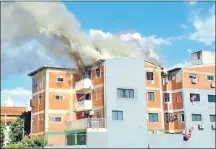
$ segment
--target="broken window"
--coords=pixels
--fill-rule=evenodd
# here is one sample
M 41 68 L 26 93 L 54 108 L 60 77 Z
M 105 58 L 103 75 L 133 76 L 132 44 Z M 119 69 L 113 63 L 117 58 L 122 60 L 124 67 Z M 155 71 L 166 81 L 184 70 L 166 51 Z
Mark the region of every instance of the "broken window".
M 164 101 L 165 103 L 170 102 L 170 98 L 169 93 L 164 93 Z
M 146 72 L 147 80 L 153 80 L 154 78 L 153 72 Z
M 91 100 L 91 98 L 90 93 L 86 94 L 85 95 L 85 100 Z
M 96 70 L 96 76 L 99 77 L 101 76 L 100 68 L 99 66 Z
M 91 71 L 89 71 L 85 73 L 85 78 L 87 78 L 91 79 Z

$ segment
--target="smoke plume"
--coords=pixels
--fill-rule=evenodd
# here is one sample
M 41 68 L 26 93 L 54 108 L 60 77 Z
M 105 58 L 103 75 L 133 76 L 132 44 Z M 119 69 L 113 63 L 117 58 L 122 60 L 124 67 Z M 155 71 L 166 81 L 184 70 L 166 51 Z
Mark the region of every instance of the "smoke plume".
M 134 44 L 119 39 L 114 37 L 109 39 L 105 39 L 100 37 L 95 36 L 93 39 L 89 39 L 87 34 L 81 30 L 81 26 L 79 22 L 71 12 L 67 10 L 64 4 L 59 2 L 51 2 L 47 3 L 43 2 L 9 2 L 5 3 L 3 2 L 1 6 L 1 26 L 2 60 L 1 64 L 3 70 L 10 65 L 13 69 L 10 71 L 2 70 L 6 75 L 13 72 L 22 72 L 36 67 L 36 63 L 43 65 L 52 63 L 53 59 L 64 65 L 70 63 L 75 62 L 76 66 L 78 66 L 80 72 L 83 73 L 85 65 L 90 65 L 99 59 L 104 59 L 114 57 L 143 56 L 148 58 L 151 52 L 148 48 L 144 49 L 137 49 Z M 15 50 L 9 55 L 14 55 L 14 60 L 8 63 L 7 56 L 8 52 L 6 50 L 10 48 Z M 27 54 L 23 55 L 22 51 L 18 51 L 17 49 L 25 49 L 29 49 Z M 156 63 L 159 63 L 158 59 L 150 59 Z M 32 50 L 34 46 L 38 46 L 36 51 Z M 30 59 L 31 55 L 35 55 L 34 58 Z M 46 61 L 42 61 L 43 57 Z M 40 47 L 39 45 L 35 43 L 40 43 Z M 36 54 L 36 52 L 41 54 Z

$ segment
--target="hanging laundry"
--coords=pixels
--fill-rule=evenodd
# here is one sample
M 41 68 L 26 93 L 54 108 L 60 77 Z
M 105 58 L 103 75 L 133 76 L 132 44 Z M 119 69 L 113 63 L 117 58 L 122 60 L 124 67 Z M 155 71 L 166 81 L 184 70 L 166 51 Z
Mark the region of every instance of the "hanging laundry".
M 183 137 L 184 141 L 188 141 L 191 137 L 193 128 L 193 126 L 189 129 L 189 133 L 187 134 Z
M 196 95 L 194 95 L 191 97 L 191 101 L 193 105 L 196 98 Z

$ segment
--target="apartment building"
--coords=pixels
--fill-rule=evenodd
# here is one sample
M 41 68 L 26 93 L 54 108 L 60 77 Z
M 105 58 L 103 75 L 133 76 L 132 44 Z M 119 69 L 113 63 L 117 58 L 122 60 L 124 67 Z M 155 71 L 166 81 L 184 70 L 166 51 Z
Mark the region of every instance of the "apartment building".
M 148 112 L 147 119 L 147 123 L 148 133 L 151 134 L 160 134 L 164 133 L 164 123 L 163 104 L 162 87 L 162 83 L 161 75 L 163 68 L 152 63 L 147 61 L 144 62 L 145 77 L 146 75 L 144 84 L 146 87 L 146 92 L 143 93 L 147 96 L 146 97 L 144 100 L 146 101 L 147 109 L 147 114 Z
M 180 133 L 186 129 L 187 131 L 190 127 L 194 127 L 195 130 L 201 130 L 203 131 L 199 133 L 205 134 L 214 133 L 215 125 L 216 116 L 215 113 L 215 64 L 214 55 L 206 51 L 199 51 L 191 54 L 191 65 L 183 68 L 175 68 L 162 75 L 163 92 L 164 102 L 164 112 L 165 128 L 165 132 L 172 133 Z M 194 132 L 200 132 L 196 131 Z
M 134 99 L 138 89 L 134 84 L 130 87 L 131 81 L 140 80 L 135 83 L 142 82 L 142 87 L 147 89 L 138 92 L 144 97 L 140 98 L 136 97 L 136 100 L 142 100 L 142 110 L 137 112 L 130 112 L 137 116 L 145 109 L 148 114 L 145 113 L 140 117 L 143 125 L 148 128 L 148 133 L 162 133 L 164 132 L 162 92 L 161 75 L 162 68 L 144 60 L 143 58 L 115 58 L 117 59 L 102 60 L 98 61 L 95 65 L 87 68 L 83 79 L 74 69 L 68 69 L 52 67 L 42 67 L 37 70 L 32 72 L 28 75 L 32 77 L 32 87 L 33 93 L 31 101 L 32 113 L 32 126 L 31 135 L 38 135 L 43 136 L 47 139 L 49 144 L 57 145 L 70 144 L 77 145 L 75 144 L 80 144 L 79 139 L 86 135 L 87 128 L 100 127 L 100 131 L 106 131 L 108 126 L 107 126 L 109 122 L 106 122 L 109 116 L 111 121 L 112 119 L 111 115 L 108 116 L 107 108 L 112 105 L 106 105 L 113 100 L 114 104 L 116 98 L 125 98 Z M 124 112 L 121 109 L 132 111 L 137 111 L 136 106 L 125 109 L 120 107 L 120 108 L 113 109 L 112 115 L 116 120 L 123 119 Z M 117 92 L 114 88 L 112 95 L 114 99 L 110 99 L 107 88 L 108 80 L 112 82 L 118 77 L 122 82 L 117 85 Z M 129 74 L 126 70 L 121 70 L 121 66 L 131 70 L 135 70 L 137 69 L 127 64 L 133 60 L 135 64 L 139 62 L 139 66 L 143 65 L 138 72 L 142 71 L 142 77 L 136 73 Z M 117 66 L 113 67 L 107 65 L 113 62 L 120 63 L 119 69 Z M 69 142 L 66 140 L 74 140 Z M 123 80 L 120 79 L 121 76 Z
M 77 73 L 74 69 L 61 68 L 55 67 L 42 67 L 28 74 L 32 79 L 32 98 L 30 101 L 30 106 L 32 107 L 31 114 L 32 119 L 31 126 L 31 135 L 33 136 L 38 135 L 36 136 L 41 136 L 48 140 L 49 144 L 56 144 L 56 145 L 65 143 L 65 137 L 66 121 L 73 119 L 74 115 L 73 112 L 74 108 L 73 101 L 77 100 L 76 95 L 74 88 L 75 82 L 79 79 L 79 75 Z

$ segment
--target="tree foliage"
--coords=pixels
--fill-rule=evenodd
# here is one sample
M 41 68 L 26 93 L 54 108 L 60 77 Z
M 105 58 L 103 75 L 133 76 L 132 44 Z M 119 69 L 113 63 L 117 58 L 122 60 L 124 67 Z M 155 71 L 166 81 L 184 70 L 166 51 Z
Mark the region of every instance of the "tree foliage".
M 47 142 L 42 139 L 44 138 L 38 137 L 30 137 L 32 138 L 28 137 L 24 137 L 21 142 L 16 143 L 7 145 L 6 148 L 40 148 L 45 146 L 46 144 L 47 146 Z
M 15 143 L 21 141 L 24 135 L 23 133 L 24 127 L 24 120 L 20 118 L 17 118 L 17 120 L 15 122 L 11 123 L 10 128 L 9 136 L 11 143 Z
M 29 135 L 30 134 L 31 124 L 31 111 L 27 111 L 29 112 L 23 112 L 21 116 L 19 117 L 24 120 L 24 125 L 25 135 Z
M 5 123 L 1 123 L 0 134 L 0 148 L 2 148 L 4 144 L 5 134 L 6 128 L 4 124 Z

